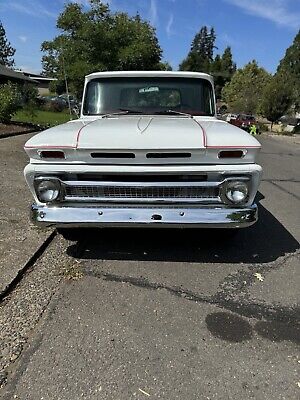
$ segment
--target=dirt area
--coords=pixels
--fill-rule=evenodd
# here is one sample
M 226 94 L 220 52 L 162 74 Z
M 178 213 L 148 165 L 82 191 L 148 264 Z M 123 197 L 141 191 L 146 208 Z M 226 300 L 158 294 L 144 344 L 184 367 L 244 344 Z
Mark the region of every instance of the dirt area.
M 290 144 L 300 144 L 300 136 L 299 134 L 287 135 L 280 134 L 273 132 L 263 132 L 263 135 L 271 137 L 276 140 Z
M 31 127 L 18 125 L 12 124 L 4 124 L 0 123 L 0 137 L 5 135 L 11 134 L 13 135 L 17 133 L 22 132 L 32 131 L 32 129 Z

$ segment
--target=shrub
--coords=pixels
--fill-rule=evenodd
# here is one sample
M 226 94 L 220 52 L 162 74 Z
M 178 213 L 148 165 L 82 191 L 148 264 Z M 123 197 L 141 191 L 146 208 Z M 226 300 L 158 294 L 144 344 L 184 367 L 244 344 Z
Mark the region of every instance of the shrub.
M 36 113 L 38 105 L 38 100 L 37 102 L 38 95 L 38 91 L 36 86 L 30 83 L 26 83 L 21 86 L 20 85 L 20 90 L 22 98 L 23 111 L 24 111 L 26 115 L 32 119 L 36 116 Z
M 257 124 L 259 132 L 261 133 L 262 132 L 267 132 L 269 129 L 268 124 L 260 122 L 257 123 Z
M 0 85 L 0 122 L 4 123 L 9 122 L 20 106 L 21 102 L 21 94 L 19 90 L 17 85 L 8 82 L 8 83 Z
M 64 106 L 61 102 L 53 101 L 47 101 L 43 106 L 42 104 L 41 109 L 45 111 L 58 112 L 62 112 L 65 107 Z
M 33 105 L 33 104 L 37 105 L 38 90 L 36 86 L 30 83 L 25 83 L 20 87 L 20 91 L 22 96 L 22 101 L 25 105 L 29 103 Z

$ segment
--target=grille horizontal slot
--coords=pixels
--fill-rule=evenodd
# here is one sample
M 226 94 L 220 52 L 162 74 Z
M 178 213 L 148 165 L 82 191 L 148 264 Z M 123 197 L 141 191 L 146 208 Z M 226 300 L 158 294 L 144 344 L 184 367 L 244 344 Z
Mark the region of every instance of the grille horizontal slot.
M 160 159 L 169 158 L 189 158 L 191 157 L 191 153 L 147 153 L 146 156 L 148 158 Z
M 91 153 L 91 157 L 93 158 L 108 159 L 131 159 L 135 158 L 135 154 L 133 153 L 113 153 L 98 152 L 94 153 Z
M 104 175 L 97 173 L 79 173 L 71 176 L 67 174 L 62 174 L 59 178 L 63 181 L 72 183 L 72 181 L 82 181 L 87 182 L 91 181 L 98 182 L 108 181 L 115 182 L 126 182 L 130 184 L 134 185 L 135 182 L 145 182 L 160 183 L 164 186 L 164 182 L 203 182 L 208 180 L 207 174 L 170 174 L 166 175 L 162 174 L 157 175 L 149 174 L 140 174 L 142 175 L 134 174 L 108 174 Z

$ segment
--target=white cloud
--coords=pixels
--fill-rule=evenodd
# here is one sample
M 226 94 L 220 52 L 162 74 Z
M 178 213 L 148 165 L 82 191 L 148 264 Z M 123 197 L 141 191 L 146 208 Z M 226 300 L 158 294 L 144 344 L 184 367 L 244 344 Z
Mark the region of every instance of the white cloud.
M 230 35 L 226 32 L 224 32 L 219 35 L 218 36 L 220 41 L 224 43 L 226 45 L 233 46 L 237 46 L 241 43 L 239 41 Z
M 150 3 L 150 8 L 149 12 L 150 16 L 150 21 L 151 25 L 156 26 L 158 22 L 158 16 L 156 0 L 151 0 Z
M 42 3 L 35 1 L 37 0 L 26 0 L 24 1 L 11 1 L 7 2 L 3 5 L 5 9 L 9 9 L 20 13 L 37 17 L 42 17 L 40 16 L 55 18 L 58 16 L 45 7 L 40 4 Z
M 18 36 L 19 40 L 23 43 L 26 43 L 28 38 L 26 36 L 22 35 Z
M 269 20 L 279 25 L 289 27 L 293 29 L 299 29 L 300 25 L 300 13 L 295 12 L 291 9 L 288 8 L 289 4 L 289 0 L 229 0 L 225 0 L 226 2 L 234 5 L 240 8 L 248 14 L 264 18 Z
M 166 32 L 168 37 L 169 37 L 173 34 L 172 29 L 173 24 L 174 20 L 174 16 L 172 12 L 169 17 L 168 22 L 166 28 Z

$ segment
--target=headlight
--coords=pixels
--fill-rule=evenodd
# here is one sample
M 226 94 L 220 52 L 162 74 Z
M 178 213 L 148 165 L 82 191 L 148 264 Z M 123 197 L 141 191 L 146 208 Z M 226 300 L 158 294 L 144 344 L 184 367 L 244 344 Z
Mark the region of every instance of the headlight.
M 60 193 L 60 182 L 57 180 L 40 180 L 42 181 L 36 183 L 36 189 L 37 195 L 40 201 L 43 202 L 47 202 L 45 203 L 51 202 L 57 199 Z
M 225 186 L 225 195 L 228 200 L 232 203 L 238 204 L 246 201 L 249 191 L 247 182 L 241 181 L 229 181 Z

